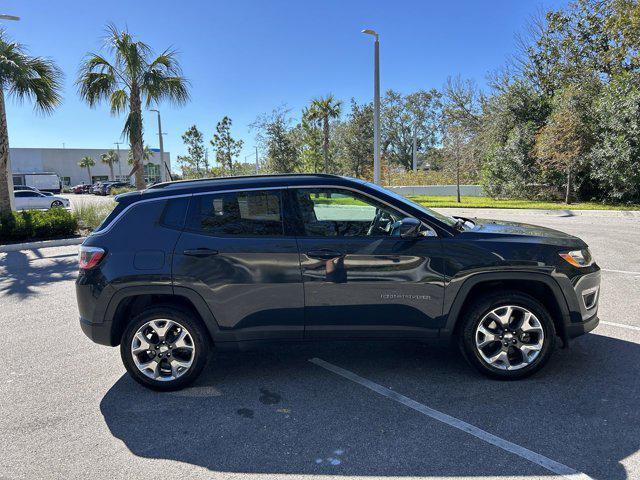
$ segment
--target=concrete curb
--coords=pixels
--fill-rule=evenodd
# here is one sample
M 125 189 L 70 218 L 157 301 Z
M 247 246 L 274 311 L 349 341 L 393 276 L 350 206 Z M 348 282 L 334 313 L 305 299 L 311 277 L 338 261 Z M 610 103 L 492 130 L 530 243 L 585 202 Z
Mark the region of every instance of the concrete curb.
M 74 245 L 79 245 L 84 241 L 86 237 L 79 237 L 75 238 L 71 238 L 51 240 L 33 242 L 4 245 L 0 245 L 0 253 L 44 248 Z

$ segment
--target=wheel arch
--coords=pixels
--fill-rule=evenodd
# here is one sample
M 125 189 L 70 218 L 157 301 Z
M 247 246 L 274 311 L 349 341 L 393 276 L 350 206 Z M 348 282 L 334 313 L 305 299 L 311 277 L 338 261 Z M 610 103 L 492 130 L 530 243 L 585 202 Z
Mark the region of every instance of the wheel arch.
M 105 322 L 111 322 L 110 342 L 111 346 L 117 346 L 127 325 L 132 318 L 149 306 L 172 306 L 186 310 L 192 313 L 194 317 L 204 325 L 209 337 L 212 343 L 219 329 L 216 320 L 206 303 L 198 293 L 188 288 L 174 288 L 170 286 L 130 287 L 119 290 L 110 301 L 105 314 Z
M 519 291 L 530 295 L 542 303 L 549 312 L 553 320 L 556 331 L 565 345 L 569 342 L 565 326 L 569 322 L 570 314 L 567 302 L 557 282 L 550 276 L 543 274 L 527 272 L 505 272 L 503 273 L 485 273 L 477 274 L 465 280 L 459 289 L 451 305 L 445 326 L 441 331 L 441 336 L 457 335 L 462 324 L 462 320 L 467 310 L 475 300 L 485 294 L 494 292 L 499 289 Z

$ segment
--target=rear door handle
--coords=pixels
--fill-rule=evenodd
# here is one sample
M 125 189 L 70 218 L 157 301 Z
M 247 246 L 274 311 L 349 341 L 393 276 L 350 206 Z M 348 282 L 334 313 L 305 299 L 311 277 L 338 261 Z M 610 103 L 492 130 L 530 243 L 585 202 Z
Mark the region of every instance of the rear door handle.
M 342 257 L 343 255 L 342 253 L 334 250 L 326 249 L 320 249 L 316 250 L 312 250 L 307 252 L 307 257 L 320 260 L 330 260 L 336 258 Z
M 204 257 L 217 255 L 219 253 L 218 250 L 205 248 L 198 248 L 196 249 L 188 249 L 183 251 L 183 254 L 187 256 L 200 257 Z

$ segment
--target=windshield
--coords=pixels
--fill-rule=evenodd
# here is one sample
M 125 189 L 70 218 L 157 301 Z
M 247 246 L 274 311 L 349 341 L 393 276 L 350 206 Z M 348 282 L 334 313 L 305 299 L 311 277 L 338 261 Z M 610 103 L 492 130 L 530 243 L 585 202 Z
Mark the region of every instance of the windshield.
M 407 198 L 381 186 L 372 183 L 358 180 L 369 187 L 405 203 L 408 203 L 428 215 L 435 218 L 449 226 L 455 227 L 459 222 L 451 217 L 439 213 Z

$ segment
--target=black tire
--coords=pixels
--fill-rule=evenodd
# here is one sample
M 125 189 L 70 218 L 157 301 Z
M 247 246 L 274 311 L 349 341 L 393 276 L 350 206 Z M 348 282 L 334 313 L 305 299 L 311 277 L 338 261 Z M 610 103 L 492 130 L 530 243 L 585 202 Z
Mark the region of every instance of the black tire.
M 52 202 L 51 207 L 52 208 L 59 208 L 63 207 L 63 203 L 61 201 L 57 200 L 56 200 Z
M 553 320 L 544 306 L 534 298 L 526 294 L 515 291 L 506 291 L 478 299 L 467 309 L 461 327 L 458 339 L 459 346 L 466 360 L 475 368 L 483 374 L 492 378 L 504 380 L 514 380 L 527 377 L 538 371 L 544 366 L 551 356 L 555 347 L 556 335 Z M 488 313 L 497 308 L 508 305 L 521 307 L 533 313 L 540 323 L 544 334 L 542 342 L 542 347 L 537 357 L 526 366 L 513 370 L 504 370 L 496 367 L 485 361 L 476 347 L 476 330 L 479 324 Z
M 121 357 L 124 365 L 133 379 L 144 386 L 157 391 L 173 391 L 187 387 L 195 381 L 206 364 L 210 349 L 210 341 L 206 330 L 199 319 L 195 318 L 192 313 L 186 310 L 172 306 L 159 306 L 146 309 L 132 320 L 127 326 L 122 336 L 120 347 Z M 190 336 L 194 347 L 193 361 L 185 373 L 172 380 L 156 380 L 149 377 L 139 370 L 134 361 L 132 350 L 132 341 L 139 328 L 149 321 L 164 319 L 175 321 L 185 328 Z

